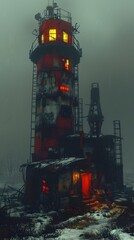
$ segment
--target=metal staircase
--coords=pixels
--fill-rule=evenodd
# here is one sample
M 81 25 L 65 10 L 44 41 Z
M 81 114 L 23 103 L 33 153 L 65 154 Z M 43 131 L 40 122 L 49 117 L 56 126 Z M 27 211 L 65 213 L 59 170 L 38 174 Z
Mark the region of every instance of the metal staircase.
M 37 65 L 33 64 L 33 69 L 32 84 L 32 92 L 31 107 L 31 127 L 30 142 L 30 162 L 32 162 L 32 158 L 34 153 L 34 148 L 35 132 L 35 122 L 36 114 L 35 116 L 36 112 L 36 96 L 37 80 L 37 73 L 36 66 Z

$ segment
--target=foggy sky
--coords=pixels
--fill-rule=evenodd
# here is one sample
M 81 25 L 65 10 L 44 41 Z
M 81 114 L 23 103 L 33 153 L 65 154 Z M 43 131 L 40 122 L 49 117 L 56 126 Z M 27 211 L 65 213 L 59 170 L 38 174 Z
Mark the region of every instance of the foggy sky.
M 88 112 L 88 103 L 90 103 L 90 88 L 92 82 L 98 82 L 100 87 L 101 106 L 104 117 L 104 121 L 102 130 L 103 134 L 113 134 L 113 120 L 121 120 L 123 143 L 123 158 L 125 171 L 134 171 L 134 96 L 133 92 L 134 86 L 134 0 L 128 0 L 57 0 L 58 6 L 72 12 L 73 24 L 80 23 L 80 32 L 77 36 L 83 51 L 83 56 L 79 67 L 80 77 L 80 95 L 84 100 L 84 115 L 86 116 Z M 1 31 L 0 36 L 0 125 L 0 158 L 1 166 L 7 166 L 9 161 L 18 166 L 29 158 L 30 134 L 30 117 L 32 73 L 32 64 L 29 59 L 29 52 L 31 45 L 35 38 L 32 34 L 33 29 L 37 28 L 37 23 L 34 17 L 36 13 L 41 12 L 46 8 L 48 0 L 0 0 L 0 27 Z M 89 129 L 85 118 L 85 129 L 88 133 Z

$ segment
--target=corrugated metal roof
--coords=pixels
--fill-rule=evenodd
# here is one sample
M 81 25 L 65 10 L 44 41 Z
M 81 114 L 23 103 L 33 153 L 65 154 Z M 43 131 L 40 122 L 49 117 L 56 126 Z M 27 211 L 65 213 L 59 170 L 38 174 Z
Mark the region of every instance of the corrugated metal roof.
M 55 169 L 60 168 L 76 163 L 78 163 L 85 160 L 84 158 L 79 158 L 72 157 L 68 158 L 65 158 L 53 160 L 49 159 L 51 160 L 47 160 L 42 162 L 35 162 L 28 165 L 31 166 L 35 168 L 39 168 L 41 169 L 49 167 L 51 167 L 51 166 L 55 168 Z

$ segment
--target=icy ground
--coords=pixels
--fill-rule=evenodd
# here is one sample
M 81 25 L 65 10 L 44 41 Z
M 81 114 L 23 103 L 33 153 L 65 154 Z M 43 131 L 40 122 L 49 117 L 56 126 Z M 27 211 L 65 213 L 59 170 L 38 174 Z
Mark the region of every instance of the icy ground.
M 12 239 L 13 240 L 54 240 L 87 240 L 85 239 L 94 240 L 134 240 L 134 233 L 130 233 L 124 229 L 118 228 L 115 220 L 118 216 L 123 210 L 122 207 L 112 204 L 110 207 L 106 206 L 101 206 L 98 210 L 90 212 L 88 211 L 81 213 L 79 213 L 72 217 L 70 214 L 66 216 L 67 213 L 63 210 L 57 211 L 52 211 L 45 214 L 41 209 L 36 212 L 29 208 L 24 207 L 20 200 L 21 191 L 19 190 L 22 188 L 18 185 L 17 193 L 12 186 L 6 185 L 0 185 L 1 208 L 6 205 L 7 214 L 7 222 L 3 224 L 3 217 L 0 223 L 0 240 Z M 8 229 L 10 229 L 12 234 L 9 236 L 7 233 Z
M 17 240 L 23 239 L 32 240 L 38 240 L 38 239 L 42 240 L 46 239 L 50 240 L 54 239 L 59 240 L 82 240 L 86 239 L 95 240 L 95 239 L 102 240 L 134 240 L 134 236 L 131 236 L 130 234 L 123 232 L 123 230 L 122 229 L 118 229 L 114 226 L 112 226 L 111 219 L 106 217 L 104 217 L 104 212 L 96 213 L 87 213 L 81 216 L 70 218 L 66 221 L 61 222 L 57 225 L 53 225 L 53 217 L 51 216 L 52 212 L 51 212 L 47 214 L 35 213 L 28 216 L 33 218 L 32 219 L 32 225 L 30 231 L 28 230 L 29 233 L 25 237 L 21 236 L 17 237 L 17 236 L 10 239 Z

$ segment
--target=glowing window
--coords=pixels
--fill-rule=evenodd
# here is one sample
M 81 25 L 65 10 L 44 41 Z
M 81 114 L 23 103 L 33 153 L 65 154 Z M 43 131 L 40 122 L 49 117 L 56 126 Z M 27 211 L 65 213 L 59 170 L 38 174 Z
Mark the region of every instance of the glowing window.
M 68 34 L 65 32 L 63 32 L 63 41 L 67 43 L 68 43 Z
M 79 172 L 73 172 L 73 184 L 75 184 L 79 182 L 80 176 Z
M 43 33 L 41 36 L 41 43 L 43 44 L 45 41 L 45 37 Z
M 65 64 L 65 68 L 68 72 L 69 68 L 69 59 L 66 59 Z
M 49 41 L 55 41 L 56 39 L 56 29 L 50 29 L 49 32 Z
M 49 189 L 46 184 L 46 180 L 42 180 L 42 191 L 46 193 L 50 192 L 49 191 Z
M 70 89 L 69 87 L 62 85 L 60 87 L 60 91 L 68 92 Z

